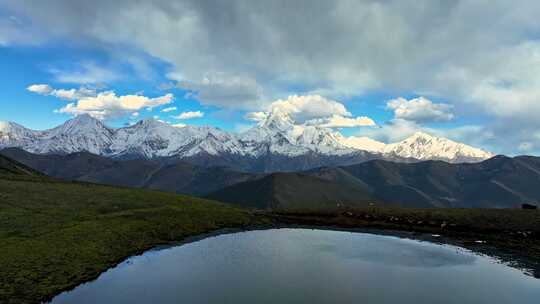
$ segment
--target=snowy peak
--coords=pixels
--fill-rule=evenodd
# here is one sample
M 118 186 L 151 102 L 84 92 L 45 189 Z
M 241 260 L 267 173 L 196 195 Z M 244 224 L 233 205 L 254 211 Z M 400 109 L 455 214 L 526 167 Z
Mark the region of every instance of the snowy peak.
M 130 155 L 140 155 L 146 158 L 175 156 L 180 157 L 190 157 L 199 154 L 217 155 L 221 153 L 239 154 L 241 155 L 245 152 L 241 149 L 237 138 L 233 135 L 212 127 L 187 126 L 182 128 L 177 128 L 155 119 L 145 119 L 131 126 L 115 130 L 115 139 L 110 147 L 111 154 L 115 156 Z
M 101 121 L 87 114 L 83 114 L 77 116 L 74 118 L 67 121 L 60 126 L 50 130 L 47 132 L 52 134 L 77 135 L 83 135 L 93 134 L 93 135 L 101 133 L 108 134 L 110 135 L 113 132 L 105 126 Z
M 343 146 L 338 139 L 339 135 L 331 129 L 312 125 L 301 125 L 295 124 L 289 114 L 277 110 L 270 113 L 267 117 L 245 133 L 239 135 L 239 138 L 254 155 L 260 155 L 267 152 L 289 156 L 298 156 L 310 153 L 316 153 L 326 155 L 339 155 L 356 153 L 359 151 Z
M 39 133 L 38 131 L 34 131 L 26 128 L 18 124 L 12 122 L 8 122 L 0 121 L 0 148 L 5 147 L 16 145 L 20 143 L 24 143 L 29 144 L 35 140 Z
M 232 155 L 253 159 L 275 155 L 295 158 L 315 155 L 333 158 L 342 156 L 353 157 L 369 152 L 372 156 L 393 160 L 406 158 L 422 160 L 443 160 L 451 162 L 467 162 L 480 161 L 492 156 L 491 153 L 443 138 L 419 132 L 398 143 L 387 144 L 365 137 L 345 137 L 332 129 L 314 125 L 297 125 L 287 113 L 275 111 L 258 124 L 243 134 L 230 133 L 211 127 L 187 126 L 179 129 L 156 119 L 144 119 L 131 126 L 115 129 L 106 127 L 102 122 L 88 115 L 80 115 L 53 129 L 41 131 L 33 131 L 12 122 L 0 122 L 0 148 L 11 147 L 18 147 L 34 153 L 52 153 L 63 154 L 84 151 L 106 156 L 123 157 L 142 157 L 146 158 L 165 157 L 191 158 L 200 155 Z
M 435 136 L 422 132 L 417 132 L 407 138 L 397 143 L 386 144 L 367 137 L 341 137 L 340 143 L 348 147 L 365 151 L 382 154 L 384 157 L 392 159 L 396 157 L 423 160 L 442 160 L 450 162 L 474 162 L 484 160 L 494 156 L 491 153 L 460 143 L 444 138 Z
M 281 111 L 275 110 L 269 114 L 266 118 L 259 123 L 259 127 L 260 127 L 275 131 L 285 131 L 289 130 L 294 127 L 294 122 L 292 118 L 288 114 Z
M 452 162 L 471 162 L 488 159 L 494 155 L 490 153 L 446 138 L 433 136 L 422 132 L 417 132 L 400 142 L 386 145 L 383 150 L 384 154 L 389 154 L 405 158 L 412 158 L 420 160 L 442 160 Z

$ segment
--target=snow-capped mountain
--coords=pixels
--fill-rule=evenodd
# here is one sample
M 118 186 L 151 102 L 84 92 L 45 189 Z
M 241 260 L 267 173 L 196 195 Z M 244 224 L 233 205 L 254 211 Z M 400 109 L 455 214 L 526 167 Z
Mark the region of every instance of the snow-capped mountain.
M 142 156 L 147 158 L 177 156 L 182 157 L 188 157 L 203 153 L 211 155 L 217 155 L 222 153 L 241 154 L 244 152 L 235 136 L 216 128 L 208 127 L 187 126 L 181 128 L 172 126 L 166 123 L 152 119 L 145 119 L 131 126 L 123 128 L 117 129 L 115 135 L 115 139 L 110 146 L 110 152 L 111 156 L 124 155 Z
M 80 115 L 55 128 L 37 133 L 37 142 L 28 147 L 32 152 L 41 154 L 50 153 L 70 153 L 82 151 L 87 151 L 96 154 L 106 154 L 110 145 L 113 143 L 114 130 L 107 128 L 102 122 L 87 115 Z
M 443 160 L 451 162 L 468 162 L 481 161 L 493 157 L 494 155 L 486 151 L 476 148 L 441 137 L 437 137 L 421 132 L 417 132 L 410 137 L 400 142 L 387 145 L 384 148 L 384 154 L 392 154 L 401 157 L 408 158 L 412 158 L 420 160 L 431 160 L 429 159 Z
M 0 147 L 19 146 L 30 146 L 36 141 L 37 137 L 40 132 L 31 130 L 12 122 L 0 122 Z
M 341 143 L 349 147 L 381 154 L 387 158 L 395 157 L 406 158 L 421 160 L 442 160 L 450 162 L 470 162 L 481 161 L 495 156 L 489 152 L 460 143 L 445 138 L 433 136 L 422 132 L 416 132 L 411 136 L 397 143 L 387 144 L 365 137 L 356 137 L 342 138 Z
M 329 165 L 351 164 L 377 158 L 384 158 L 394 160 L 422 160 L 435 159 L 457 162 L 479 161 L 493 156 L 488 152 L 446 139 L 418 133 L 398 143 L 386 144 L 364 137 L 344 137 L 340 133 L 327 128 L 311 125 L 297 125 L 287 114 L 275 112 L 249 130 L 240 134 L 229 133 L 214 127 L 187 126 L 180 128 L 152 119 L 145 119 L 131 126 L 120 128 L 109 128 L 100 121 L 88 115 L 80 115 L 55 128 L 42 131 L 35 131 L 11 122 L 0 122 L 0 148 L 18 147 L 33 153 L 44 154 L 65 154 L 83 151 L 110 157 L 133 158 L 168 158 L 197 160 L 198 164 L 215 165 L 214 161 L 219 158 L 218 165 L 232 165 L 231 162 L 243 163 L 242 169 L 267 171 L 278 170 L 296 170 Z
M 297 156 L 312 152 L 327 155 L 344 155 L 358 152 L 353 149 L 347 147 L 340 143 L 340 134 L 329 129 L 317 126 L 303 125 L 296 125 L 288 114 L 277 111 L 272 113 L 264 120 L 257 125 L 246 132 L 239 135 L 240 140 L 256 155 L 266 152 L 260 146 L 266 147 L 268 152 L 290 156 Z

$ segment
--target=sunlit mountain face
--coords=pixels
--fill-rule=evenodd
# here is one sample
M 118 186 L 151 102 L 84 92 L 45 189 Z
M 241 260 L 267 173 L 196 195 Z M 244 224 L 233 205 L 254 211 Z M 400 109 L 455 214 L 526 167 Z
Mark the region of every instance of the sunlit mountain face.
M 7 0 L 0 4 L 0 120 L 14 123 L 2 124 L 2 142 L 28 147 L 35 141 L 34 152 L 87 150 L 101 154 L 114 155 L 121 153 L 141 154 L 147 157 L 205 152 L 214 154 L 225 150 L 229 153 L 260 155 L 265 147 L 272 152 L 290 155 L 310 153 L 345 155 L 351 150 L 407 158 L 464 161 L 502 154 L 511 156 L 540 153 L 540 126 L 536 113 L 540 113 L 540 66 L 537 61 L 540 48 L 537 15 L 540 5 L 533 1 L 484 4 L 473 1 L 442 2 L 420 1 L 405 4 L 400 1 L 276 1 L 265 3 L 230 1 L 226 3 L 162 0 L 143 3 L 127 1 L 93 2 L 58 0 L 29 5 L 23 1 Z M 88 115 L 100 121 L 91 139 L 70 132 L 69 139 L 54 136 L 68 131 L 52 129 L 79 115 Z M 152 130 L 151 126 L 135 124 L 151 119 L 163 123 L 144 144 L 137 129 Z M 188 141 L 181 138 L 191 131 L 197 139 L 188 149 Z M 214 134 L 216 139 L 199 139 L 202 134 Z M 158 143 L 157 137 L 169 141 Z

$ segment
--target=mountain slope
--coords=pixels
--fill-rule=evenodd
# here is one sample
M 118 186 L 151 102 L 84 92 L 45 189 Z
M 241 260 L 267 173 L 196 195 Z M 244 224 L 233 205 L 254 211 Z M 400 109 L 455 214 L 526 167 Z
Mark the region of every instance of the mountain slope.
M 356 185 L 352 186 L 346 183 L 341 183 L 299 173 L 272 173 L 262 178 L 237 184 L 217 191 L 208 195 L 207 198 L 216 199 L 245 207 L 250 207 L 262 209 L 272 209 L 276 210 L 285 209 L 299 209 L 303 210 L 312 209 L 318 210 L 335 208 L 341 206 L 359 207 L 366 206 L 376 201 L 368 189 L 364 189 Z
M 487 207 L 491 208 L 518 207 L 523 203 L 540 203 L 540 165 L 539 158 L 529 157 L 510 158 L 499 156 L 480 163 L 470 164 L 450 164 L 439 161 L 430 161 L 408 164 L 393 163 L 379 160 L 342 168 L 352 175 L 370 185 L 373 189 L 376 196 L 385 201 L 399 202 L 404 205 L 443 207 Z
M 0 154 L 0 175 L 7 175 L 5 174 L 14 175 L 39 176 L 43 175 L 35 170 L 21 163 Z
M 112 159 L 84 152 L 65 155 L 38 155 L 14 148 L 4 149 L 0 153 L 54 177 L 66 179 L 133 187 L 141 187 L 173 192 L 200 195 L 209 195 L 216 199 L 248 206 L 290 208 L 328 207 L 340 203 L 347 205 L 374 202 L 411 207 L 473 207 L 500 208 L 519 207 L 522 203 L 537 204 L 540 200 L 540 158 L 526 156 L 511 158 L 500 156 L 478 163 L 452 164 L 441 161 L 430 161 L 411 163 L 399 163 L 380 160 L 374 160 L 350 166 L 317 168 L 302 172 L 277 174 L 258 174 L 234 171 L 224 167 L 204 167 L 172 159 L 162 160 L 135 159 L 127 160 Z M 276 165 L 284 163 L 276 160 Z
M 33 154 L 17 148 L 9 148 L 0 151 L 0 155 L 5 155 L 50 176 L 62 179 L 82 181 L 120 186 L 149 188 L 157 190 L 187 194 L 202 195 L 233 184 L 251 179 L 258 178 L 258 175 L 232 171 L 222 167 L 201 167 L 180 161 L 167 163 L 145 159 L 117 160 L 85 152 L 81 152 L 64 155 L 47 155 Z
M 328 202 L 342 202 L 346 205 L 356 202 L 367 201 L 410 207 L 502 208 L 519 208 L 523 203 L 536 204 L 540 203 L 540 157 L 521 157 L 511 158 L 499 156 L 480 163 L 468 164 L 451 164 L 441 161 L 429 161 L 414 163 L 398 163 L 380 160 L 371 161 L 351 166 L 313 169 L 300 174 L 278 175 L 270 180 L 287 181 L 282 183 L 271 183 L 266 180 L 251 181 L 225 188 L 209 195 L 212 198 L 229 202 L 267 207 L 274 206 L 269 202 L 279 202 L 281 192 L 286 207 L 288 202 L 302 202 L 303 208 L 305 202 L 311 201 L 313 207 L 328 206 Z M 254 191 L 262 187 L 263 182 L 273 187 L 266 187 L 264 191 Z M 248 193 L 244 198 L 243 193 Z

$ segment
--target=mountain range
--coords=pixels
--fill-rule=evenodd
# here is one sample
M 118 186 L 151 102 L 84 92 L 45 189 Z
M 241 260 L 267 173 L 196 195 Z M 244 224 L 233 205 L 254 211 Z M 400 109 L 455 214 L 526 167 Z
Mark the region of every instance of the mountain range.
M 205 126 L 194 126 L 176 127 L 154 119 L 146 119 L 128 127 L 116 128 L 107 127 L 99 120 L 85 114 L 76 117 L 55 128 L 41 131 L 31 130 L 13 122 L 0 122 L 0 148 L 18 147 L 34 154 L 48 154 L 64 155 L 76 152 L 85 152 L 116 159 L 135 159 L 158 160 L 165 163 L 175 163 L 179 160 L 204 167 L 224 166 L 237 171 L 256 172 L 294 171 L 326 166 L 351 165 L 375 159 L 382 159 L 403 162 L 412 162 L 422 160 L 442 160 L 453 163 L 482 161 L 493 156 L 491 153 L 443 138 L 423 133 L 417 133 L 399 143 L 387 144 L 363 137 L 345 137 L 332 129 L 311 125 L 298 125 L 286 114 L 275 112 L 247 131 L 239 134 L 226 132 L 217 128 Z
M 235 171 L 225 167 L 212 167 L 198 166 L 181 160 L 165 162 L 152 159 L 114 159 L 85 152 L 79 152 L 62 155 L 33 154 L 18 148 L 7 148 L 0 152 L 5 157 L 18 161 L 26 166 L 56 178 L 131 187 L 137 187 L 202 196 L 247 207 L 267 209 L 309 209 L 332 208 L 339 206 L 358 206 L 383 205 L 414 207 L 501 208 L 515 208 L 525 203 L 537 205 L 540 201 L 540 158 L 529 156 L 512 157 L 497 156 L 482 162 L 453 164 L 441 161 L 429 161 L 402 163 L 380 160 L 373 160 L 349 166 L 325 167 L 296 172 L 252 173 Z

